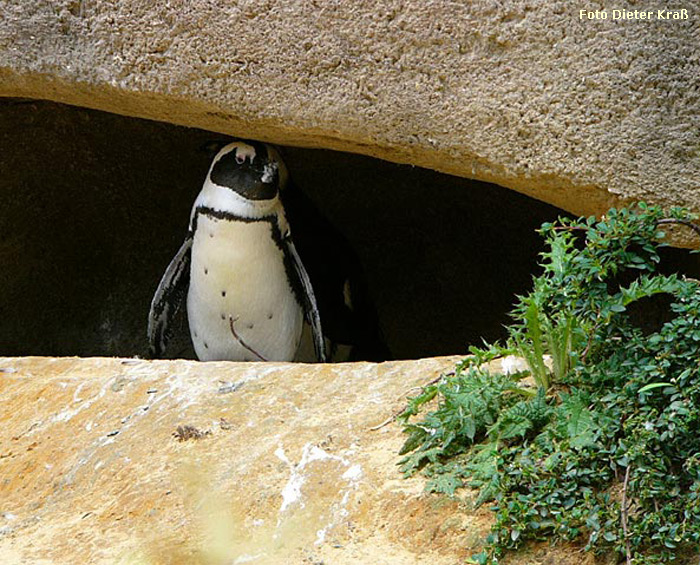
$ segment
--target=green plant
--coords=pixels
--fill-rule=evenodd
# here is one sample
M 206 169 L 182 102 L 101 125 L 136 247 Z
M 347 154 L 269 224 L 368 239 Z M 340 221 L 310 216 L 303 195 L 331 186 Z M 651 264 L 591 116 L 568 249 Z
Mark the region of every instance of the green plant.
M 548 249 L 542 256 L 542 274 L 534 279 L 532 292 L 518 299 L 506 344 L 471 349 L 472 355 L 456 368 L 455 374 L 425 388 L 420 395 L 412 399 L 402 417 L 408 437 L 402 449 L 402 469 L 408 476 L 420 470 L 429 477 L 428 489 L 451 494 L 465 483 L 478 489 L 477 504 L 493 501 L 496 520 L 483 552 L 473 557 L 475 563 L 494 564 L 506 550 L 516 548 L 526 540 L 578 540 L 593 552 L 617 552 L 628 564 L 647 565 L 672 562 L 685 551 L 698 550 L 700 539 L 700 284 L 691 278 L 658 274 L 663 224 L 674 222 L 693 226 L 688 212 L 674 208 L 667 217 L 660 208 L 640 204 L 632 209 L 610 210 L 603 219 L 563 220 L 540 228 Z M 487 364 L 504 355 L 516 355 L 526 360 L 527 370 L 506 374 L 490 371 Z M 650 308 L 654 299 L 660 300 L 662 318 L 656 324 L 640 323 L 634 308 Z M 417 421 L 410 420 L 436 399 L 438 405 Z

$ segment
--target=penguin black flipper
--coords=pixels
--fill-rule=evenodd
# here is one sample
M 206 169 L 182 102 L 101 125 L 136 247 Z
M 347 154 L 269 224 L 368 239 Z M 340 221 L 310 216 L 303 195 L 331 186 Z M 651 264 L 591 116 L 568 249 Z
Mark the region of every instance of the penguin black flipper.
M 316 358 L 320 362 L 326 362 L 327 358 L 324 338 L 321 326 L 319 309 L 311 282 L 304 266 L 291 238 L 288 236 L 283 239 L 284 251 L 285 255 L 291 263 L 293 267 L 294 273 L 298 278 L 300 284 L 304 310 L 306 318 L 311 327 Z
M 376 311 L 370 295 L 359 258 L 343 234 L 328 221 L 311 200 L 291 179 L 281 195 L 289 223 L 301 258 L 316 292 L 315 296 L 323 323 L 323 333 L 330 343 L 329 356 L 333 357 L 337 345 L 351 346 L 348 361 L 382 361 L 392 358 L 383 336 Z
M 160 358 L 164 353 L 172 333 L 173 321 L 181 307 L 188 290 L 190 274 L 191 252 L 193 240 L 191 232 L 185 239 L 182 245 L 168 266 L 160 282 L 152 300 L 148 320 L 148 327 L 149 353 L 152 358 Z

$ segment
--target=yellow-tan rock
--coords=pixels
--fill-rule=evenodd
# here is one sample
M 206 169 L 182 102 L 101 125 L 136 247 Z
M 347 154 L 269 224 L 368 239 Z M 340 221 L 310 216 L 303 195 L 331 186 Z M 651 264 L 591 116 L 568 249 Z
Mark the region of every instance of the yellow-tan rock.
M 460 518 L 455 504 L 422 495 L 421 479 L 403 480 L 395 464 L 402 437 L 396 424 L 372 430 L 400 407 L 408 391 L 454 365 L 453 358 L 382 364 L 321 365 L 154 362 L 135 360 L 59 358 L 1 358 L 0 363 L 2 502 L 0 554 L 1 563 L 310 563 L 453 563 L 467 552 L 465 538 L 476 544 L 489 520 L 476 520 L 476 531 L 464 531 L 474 519 Z
M 0 358 L 0 470 L 0 564 L 18 564 L 303 564 L 454 565 L 479 549 L 493 519 L 488 509 L 470 510 L 467 497 L 461 500 L 423 493 L 423 478 L 403 479 L 397 465 L 403 436 L 397 423 L 386 423 L 405 404 L 406 396 L 455 366 L 457 357 L 395 362 L 333 365 L 209 363 L 108 358 L 26 358 Z M 512 565 L 556 564 L 577 565 L 593 563 L 576 549 L 533 546 L 503 562 Z
M 248 2 L 204 1 L 143 2 L 139 0 L 28 0 L 24 2 L 0 2 L 0 95 L 47 99 L 279 143 L 351 151 L 501 184 L 576 213 L 600 213 L 613 204 L 642 199 L 667 205 L 682 204 L 700 211 L 700 108 L 697 9 L 692 6 L 648 18 L 618 17 L 607 9 L 607 19 L 589 19 L 578 6 L 566 1 L 461 2 L 417 1 L 329 3 L 278 1 Z

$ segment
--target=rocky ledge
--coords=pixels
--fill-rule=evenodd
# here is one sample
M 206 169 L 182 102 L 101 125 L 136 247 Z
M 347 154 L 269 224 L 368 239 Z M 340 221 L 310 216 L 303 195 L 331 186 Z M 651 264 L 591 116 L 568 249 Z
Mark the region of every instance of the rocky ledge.
M 403 479 L 396 465 L 403 438 L 399 426 L 387 421 L 419 387 L 454 367 L 457 357 L 395 362 L 333 365 L 212 363 L 104 358 L 0 358 L 0 463 L 3 478 L 0 489 L 0 563 L 71 563 L 304 564 L 455 565 L 480 547 L 492 521 L 488 509 L 469 510 L 468 495 L 460 501 L 423 493 L 423 478 Z M 583 564 L 581 552 L 541 546 L 512 557 L 511 564 Z

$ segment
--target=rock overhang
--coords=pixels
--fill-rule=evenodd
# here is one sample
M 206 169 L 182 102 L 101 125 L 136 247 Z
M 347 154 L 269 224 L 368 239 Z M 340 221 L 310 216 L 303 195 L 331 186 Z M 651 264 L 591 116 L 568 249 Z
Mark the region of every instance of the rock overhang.
M 700 126 L 700 96 L 694 86 L 700 67 L 694 52 L 698 31 L 692 20 L 588 20 L 567 2 L 521 2 L 506 6 L 484 0 L 463 5 L 435 2 L 399 2 L 379 7 L 371 3 L 319 5 L 274 2 L 236 5 L 210 2 L 165 5 L 124 2 L 62 0 L 58 2 L 36 1 L 21 7 L 4 3 L 0 40 L 0 94 L 48 99 L 282 144 L 350 151 L 500 184 L 578 214 L 601 213 L 611 206 L 641 200 L 700 209 Z

